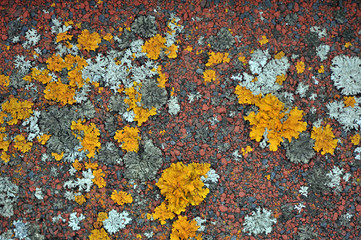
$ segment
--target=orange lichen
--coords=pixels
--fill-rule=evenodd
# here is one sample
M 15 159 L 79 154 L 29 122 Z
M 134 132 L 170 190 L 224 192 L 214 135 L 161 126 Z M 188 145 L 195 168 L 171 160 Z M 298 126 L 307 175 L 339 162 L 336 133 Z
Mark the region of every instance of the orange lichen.
M 257 95 L 258 96 L 253 95 L 252 91 L 251 91 L 243 86 L 237 85 L 235 89 L 235 94 L 237 95 L 239 104 L 254 104 L 260 100 L 261 98 L 261 94 Z
M 303 61 L 299 61 L 298 63 L 297 61 L 296 67 L 297 73 L 303 73 L 305 69 L 305 65 Z
M 325 129 L 321 126 L 317 128 L 314 126 L 312 131 L 311 134 L 311 139 L 315 139 L 315 143 L 314 147 L 315 151 L 320 152 L 320 150 L 322 155 L 323 155 L 327 153 L 333 154 L 335 149 L 337 145 L 338 140 L 335 137 L 330 126 L 331 125 L 326 125 Z
M 208 63 L 207 61 L 206 65 L 208 67 L 209 67 L 220 64 L 221 63 L 228 63 L 230 62 L 229 53 L 223 53 L 217 52 L 219 53 L 211 52 L 207 54 L 209 55 Z
M 132 203 L 133 201 L 133 199 L 131 195 L 130 194 L 123 191 L 119 191 L 115 190 L 112 193 L 111 198 L 114 202 L 121 206 L 127 203 Z
M 70 86 L 59 81 L 57 82 L 50 82 L 46 87 L 44 91 L 44 95 L 45 99 L 50 100 L 61 103 L 61 105 L 72 104 L 76 102 L 74 98 L 75 94 L 75 89 L 70 87 Z
M 100 135 L 99 129 L 97 129 L 94 123 L 92 123 L 88 125 L 84 125 L 82 124 L 86 121 L 84 120 L 80 120 L 80 118 L 77 122 L 73 121 L 71 125 L 71 130 L 73 130 L 73 134 L 77 139 L 81 142 L 82 148 L 78 149 L 78 151 L 88 151 L 87 156 L 89 158 L 91 158 L 95 156 L 95 151 L 99 151 L 101 145 L 99 141 L 99 137 Z M 74 133 L 75 130 L 76 133 Z
M 62 32 L 57 35 L 56 40 L 57 43 L 64 40 L 71 40 L 73 36 L 74 35 L 70 35 L 66 32 L 68 31 L 64 32 Z
M 31 142 L 27 142 L 24 136 L 22 135 L 17 135 L 14 139 L 15 144 L 14 147 L 17 150 L 23 153 L 29 152 L 31 150 L 33 143 Z
M 154 107 L 151 108 L 153 109 L 149 109 L 137 106 L 133 108 L 133 110 L 135 115 L 134 117 L 134 121 L 136 121 L 139 123 L 136 125 L 140 126 L 149 119 L 150 116 L 153 116 L 157 114 L 156 108 Z
M 322 64 L 318 70 L 318 73 L 324 73 L 325 71 L 325 70 L 323 65 Z
M 80 163 L 78 159 L 76 159 L 72 164 L 72 165 L 74 168 L 75 169 L 78 171 L 82 170 L 83 165 Z
M 98 170 L 94 170 L 93 173 L 94 178 L 91 180 L 99 187 L 97 188 L 102 188 L 106 186 L 106 183 L 104 179 L 105 175 L 105 173 L 101 170 L 103 169 L 96 169 Z
M 89 240 L 110 240 L 110 238 L 108 234 L 104 229 L 105 228 L 100 228 L 102 229 L 94 229 L 91 231 L 91 235 L 89 236 Z
M 10 82 L 9 77 L 10 76 L 6 76 L 2 74 L 0 76 L 0 91 L 5 91 L 9 85 Z
M 203 78 L 205 83 L 212 82 L 210 81 L 215 81 L 216 79 L 216 72 L 213 70 L 208 69 L 204 71 L 203 74 Z
M 196 220 L 188 221 L 186 216 L 179 216 L 179 217 L 172 225 L 172 231 L 170 237 L 171 240 L 185 240 L 196 237 L 196 231 L 198 230 L 199 226 L 198 227 Z
M 160 66 L 162 65 L 158 66 L 157 70 L 159 77 L 157 79 L 158 83 L 158 87 L 163 88 L 165 88 L 165 85 L 168 80 L 168 79 L 164 73 L 162 73 L 162 66 Z
M 32 81 L 37 81 L 42 83 L 43 84 L 48 84 L 52 79 L 52 78 L 49 74 L 49 70 L 45 70 L 47 69 L 41 71 L 36 68 L 32 68 L 32 70 L 31 74 L 24 77 L 23 76 L 23 80 L 31 82 Z
M 354 96 L 344 96 L 344 103 L 345 107 L 355 107 L 356 101 Z
M 44 134 L 40 136 L 37 136 L 37 139 L 39 143 L 43 145 L 48 141 L 51 136 L 50 134 Z
M 267 42 L 268 44 L 268 40 L 266 36 L 264 35 L 263 35 L 261 40 L 259 40 L 259 43 L 262 45 L 266 44 Z
M 56 159 L 54 160 L 59 161 L 63 158 L 64 152 L 63 152 L 60 154 L 54 152 L 50 154 Z
M 100 35 L 96 32 L 94 32 L 90 34 L 88 30 L 86 29 L 82 31 L 78 38 L 79 49 L 81 46 L 84 50 L 88 51 L 97 49 L 99 46 L 97 45 L 101 42 L 101 38 Z
M 75 196 L 75 201 L 80 205 L 81 205 L 86 202 L 86 200 L 84 196 L 82 195 L 78 195 L 80 196 Z
M 172 59 L 177 57 L 178 46 L 174 44 L 170 45 L 172 46 L 166 48 L 164 53 L 166 54 L 168 58 Z
M 126 126 L 121 130 L 116 131 L 114 138 L 116 140 L 120 143 L 121 142 L 122 143 L 121 148 L 126 151 L 129 151 L 138 152 L 139 148 L 139 140 L 141 139 L 139 135 L 139 129 L 136 127 L 130 127 Z
M 175 214 L 171 211 L 168 209 L 166 202 L 162 202 L 161 204 L 154 209 L 154 213 L 151 215 L 155 221 L 156 220 L 159 219 L 161 225 L 164 225 L 168 219 L 173 219 L 175 216 Z
M 51 71 L 60 72 L 66 65 L 63 58 L 62 58 L 58 55 L 57 54 L 53 54 L 51 57 L 46 60 L 47 66 L 47 68 Z
M 360 144 L 360 140 L 361 138 L 359 133 L 357 134 L 356 134 L 350 137 L 351 139 L 352 144 L 356 146 Z
M 258 113 L 252 112 L 247 116 L 243 118 L 249 121 L 251 126 L 250 138 L 259 142 L 260 142 L 267 128 L 268 133 L 267 138 L 270 145 L 269 147 L 271 151 L 277 151 L 278 147 L 283 140 L 282 137 L 287 138 L 290 142 L 292 139 L 292 137 L 297 138 L 301 132 L 306 130 L 307 123 L 301 121 L 303 115 L 303 111 L 297 109 L 297 107 L 293 109 L 287 114 L 284 108 L 284 104 L 275 96 L 271 94 L 267 94 L 267 95 L 257 102 L 255 104 L 259 109 Z M 284 120 L 285 116 L 288 119 Z
M 11 114 L 12 119 L 6 123 L 9 125 L 13 125 L 15 124 L 19 121 L 17 120 L 22 120 L 27 118 L 31 116 L 33 113 L 32 108 L 33 104 L 32 102 L 27 100 L 21 101 L 13 96 L 11 95 L 8 99 L 8 100 L 4 102 L 1 106 L 3 111 Z
M 147 41 L 146 41 L 142 47 L 142 51 L 146 53 L 148 58 L 155 60 L 159 58 L 161 50 L 164 48 L 165 48 L 166 38 L 161 36 L 162 35 L 158 34 L 157 35 L 151 38 Z
M 285 55 L 286 54 L 282 51 L 281 51 L 277 53 L 274 58 L 278 60 L 284 57 Z
M 111 41 L 113 38 L 112 34 L 110 33 L 106 33 L 108 34 L 104 35 L 103 39 L 107 41 Z
M 204 184 L 201 180 L 201 176 L 206 176 L 206 174 L 210 168 L 210 164 L 208 163 L 201 164 L 197 163 L 192 163 L 185 166 L 182 162 L 172 163 L 169 168 L 165 169 L 161 177 L 156 184 L 159 188 L 162 194 L 165 198 L 167 202 L 167 206 L 168 210 L 176 214 L 179 214 L 184 211 L 188 205 L 197 205 L 202 202 L 209 192 L 209 188 L 203 188 Z
M 280 74 L 282 75 L 277 75 L 276 78 L 276 83 L 279 83 L 277 84 L 282 85 L 285 80 L 286 80 L 286 75 L 284 74 Z

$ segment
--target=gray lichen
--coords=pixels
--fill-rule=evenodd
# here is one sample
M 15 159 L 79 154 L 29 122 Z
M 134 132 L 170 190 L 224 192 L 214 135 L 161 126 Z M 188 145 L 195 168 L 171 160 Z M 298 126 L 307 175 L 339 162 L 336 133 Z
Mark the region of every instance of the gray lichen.
M 124 103 L 124 99 L 125 97 L 118 94 L 114 95 L 112 95 L 109 99 L 109 105 L 108 103 L 109 110 L 113 112 L 117 112 L 121 113 L 125 112 L 127 108 L 127 104 Z
M 136 180 L 146 181 L 150 180 L 154 180 L 157 172 L 161 166 L 163 162 L 162 153 L 160 149 L 154 146 L 151 140 L 145 140 L 144 147 L 144 151 L 139 155 L 134 152 L 129 152 L 124 155 L 123 160 L 126 167 L 125 176 L 126 178 Z
M 161 108 L 167 101 L 168 96 L 167 95 L 167 91 L 163 88 L 158 87 L 158 83 L 154 80 L 152 79 L 148 79 L 148 80 L 144 82 L 142 87 L 140 90 L 140 94 L 142 94 L 141 103 L 145 107 L 149 109 L 153 107 L 157 109 Z
M 300 163 L 307 164 L 310 160 L 315 154 L 315 152 L 313 148 L 315 142 L 316 141 L 310 138 L 310 134 L 308 132 L 304 132 L 300 134 L 298 139 L 292 138 L 292 140 L 290 143 L 287 139 L 284 143 L 286 150 L 286 155 L 289 160 L 294 163 Z
M 55 152 L 59 154 L 64 151 L 68 149 L 72 149 L 79 143 L 77 139 L 73 135 L 70 128 L 72 121 L 76 121 L 78 116 L 76 112 L 71 108 L 67 106 L 60 108 L 56 106 L 50 106 L 47 111 L 42 111 L 38 124 L 42 132 L 47 134 L 51 134 L 51 136 L 46 144 L 47 147 L 50 152 Z
M 136 37 L 133 31 L 125 30 L 121 36 L 119 37 L 114 37 L 114 39 L 118 44 L 118 46 L 121 50 L 126 48 L 130 47 L 130 43 L 134 40 L 136 39 Z
M 99 161 L 100 161 L 107 164 L 107 165 L 111 165 L 115 164 L 120 163 L 121 159 L 119 155 L 119 151 L 115 144 L 111 142 L 107 142 L 104 147 L 103 145 L 99 151 L 98 156 Z
M 138 35 L 144 38 L 148 38 L 152 37 L 156 35 L 157 31 L 156 21 L 154 16 L 149 16 L 151 15 L 146 16 L 140 15 L 142 16 L 138 16 L 134 21 L 131 26 L 132 31 L 136 33 Z
M 9 217 L 13 216 L 13 203 L 17 203 L 16 202 L 18 198 L 19 187 L 15 184 L 10 181 L 8 177 L 1 177 L 0 175 L 0 215 L 4 217 Z
M 329 189 L 326 185 L 329 181 L 330 180 L 328 176 L 326 175 L 327 173 L 327 171 L 321 167 L 314 166 L 314 168 L 310 171 L 308 171 L 308 175 L 305 177 L 307 182 L 307 184 L 312 192 L 319 194 L 327 193 L 329 190 Z
M 232 47 L 235 42 L 234 38 L 230 32 L 227 28 L 223 27 L 218 32 L 216 36 L 211 36 L 208 40 L 208 41 L 211 45 L 212 49 L 213 49 L 220 52 L 224 51 Z

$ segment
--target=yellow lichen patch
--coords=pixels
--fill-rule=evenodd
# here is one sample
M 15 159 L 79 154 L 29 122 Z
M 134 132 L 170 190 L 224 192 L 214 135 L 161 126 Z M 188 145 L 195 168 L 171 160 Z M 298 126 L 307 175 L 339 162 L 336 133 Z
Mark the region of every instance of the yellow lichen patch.
M 31 150 L 33 143 L 31 142 L 27 142 L 24 136 L 22 135 L 17 135 L 14 139 L 15 144 L 14 147 L 17 150 L 23 153 L 29 152 Z
M 261 94 L 257 95 L 258 96 L 253 95 L 252 91 L 242 86 L 238 85 L 237 85 L 235 89 L 235 94 L 237 95 L 239 104 L 254 104 L 261 99 Z
M 9 77 L 10 76 L 6 76 L 2 74 L 0 74 L 0 90 L 2 91 L 6 90 L 10 82 Z
M 212 82 L 210 81 L 215 81 L 216 79 L 216 72 L 213 70 L 208 70 L 210 69 L 206 70 L 203 73 L 203 78 L 205 83 Z
M 157 35 L 151 38 L 147 41 L 146 41 L 142 47 L 142 51 L 146 53 L 148 58 L 155 60 L 159 58 L 160 53 L 163 48 L 165 48 L 166 38 L 161 36 L 162 35 L 158 34 Z
M 170 237 L 171 240 L 184 240 L 196 237 L 196 231 L 198 230 L 199 226 L 198 227 L 196 220 L 188 221 L 186 216 L 179 216 L 177 221 L 175 221 L 172 225 L 172 231 Z
M 68 31 L 60 33 L 59 33 L 56 38 L 56 41 L 57 43 L 61 41 L 67 40 L 71 40 L 73 36 L 74 35 L 70 35 L 66 32 Z
M 124 129 L 116 131 L 114 138 L 116 140 L 120 143 L 122 143 L 121 148 L 124 150 L 129 151 L 138 152 L 139 148 L 139 140 L 141 139 L 139 135 L 139 129 L 135 127 L 131 127 L 125 126 Z
M 286 75 L 284 74 L 280 74 L 282 75 L 277 75 L 276 78 L 276 83 L 279 83 L 277 84 L 282 85 L 285 80 L 286 80 Z
M 80 205 L 81 205 L 86 202 L 86 200 L 84 196 L 82 195 L 78 195 L 80 196 L 75 196 L 75 201 Z
M 154 213 L 151 215 L 155 221 L 156 220 L 159 219 L 161 225 L 164 225 L 168 219 L 172 219 L 176 216 L 175 215 L 172 211 L 168 210 L 167 205 L 165 202 L 162 202 L 161 204 L 154 209 Z
M 325 70 L 323 65 L 322 64 L 318 70 L 318 73 L 324 73 L 325 71 Z
M 239 55 L 238 60 L 244 64 L 244 66 L 247 62 L 247 60 L 245 56 L 240 56 Z
M 158 83 L 158 87 L 163 88 L 165 88 L 165 85 L 168 80 L 168 79 L 164 73 L 162 73 L 162 66 L 158 66 L 157 70 L 159 77 L 157 79 Z
M 360 144 L 360 138 L 361 140 L 360 134 L 356 134 L 350 137 L 351 139 L 352 144 L 356 146 Z
M 305 65 L 303 61 L 299 61 L 298 63 L 297 61 L 296 68 L 297 73 L 303 73 L 305 69 Z
M 188 46 L 183 50 L 190 52 L 193 50 L 192 46 Z
M 259 43 L 262 45 L 266 44 L 267 42 L 268 44 L 268 40 L 266 36 L 264 35 L 263 35 L 261 40 L 259 40 Z
M 136 121 L 139 123 L 136 125 L 140 126 L 149 119 L 150 116 L 153 116 L 157 114 L 156 109 L 157 108 L 153 107 L 150 110 L 146 108 L 135 106 L 133 109 L 135 115 L 134 117 L 134 121 Z
M 9 125 L 13 125 L 15 124 L 19 121 L 17 120 L 21 120 L 25 119 L 29 117 L 33 114 L 32 108 L 33 104 L 32 102 L 27 100 L 21 101 L 13 96 L 10 96 L 8 100 L 4 102 L 1 106 L 3 111 L 11 114 L 12 119 L 6 123 Z
M 97 168 L 98 168 L 98 163 L 96 162 L 85 162 L 85 169 L 93 169 L 93 170 Z
M 89 236 L 89 240 L 110 240 L 110 238 L 108 234 L 104 229 L 105 228 L 101 228 L 99 229 L 94 229 L 91 231 L 91 235 Z
M 41 71 L 36 68 L 32 68 L 32 70 L 31 74 L 24 77 L 23 76 L 23 80 L 28 81 L 30 82 L 34 80 L 35 81 L 41 82 L 43 84 L 48 84 L 52 79 L 52 78 L 49 74 L 49 70 L 45 70 L 47 69 Z
M 329 153 L 333 154 L 335 149 L 337 145 L 338 140 L 335 137 L 330 126 L 331 125 L 326 125 L 325 129 L 321 126 L 317 128 L 314 126 L 312 131 L 311 134 L 311 138 L 315 140 L 315 144 L 313 148 L 318 152 L 322 151 L 321 152 L 322 155 Z
M 75 94 L 75 89 L 70 87 L 70 86 L 59 81 L 57 82 L 50 82 L 46 87 L 44 91 L 44 95 L 45 99 L 50 100 L 61 103 L 61 105 L 72 104 L 76 102 L 74 98 Z
M 218 53 L 211 52 L 207 54 L 209 55 L 208 63 L 207 61 L 206 65 L 208 67 L 209 67 L 220 64 L 221 63 L 228 63 L 230 62 L 229 53 L 222 53 L 218 52 Z
M 97 188 L 102 188 L 106 186 L 106 183 L 104 179 L 105 175 L 105 173 L 101 170 L 103 169 L 96 169 L 98 170 L 94 170 L 93 173 L 94 178 L 91 180 L 99 187 Z
M 108 218 L 108 214 L 105 212 L 99 212 L 97 217 L 97 221 L 100 222 L 102 222 Z
M 39 143 L 43 145 L 46 144 L 46 143 L 49 139 L 51 136 L 50 134 L 44 134 L 40 136 L 37 136 L 37 139 Z
M 83 49 L 87 51 L 94 50 L 98 48 L 98 44 L 101 42 L 101 38 L 99 34 L 96 32 L 94 32 L 90 34 L 88 30 L 86 29 L 82 31 L 78 38 L 78 43 Z
M 7 137 L 8 136 L 4 133 L 0 133 L 0 150 L 2 150 L 1 157 L 2 160 L 6 163 L 10 160 L 10 156 L 5 152 L 8 151 L 9 146 L 11 142 L 10 140 L 5 140 Z
M 352 46 L 351 42 L 346 42 L 344 46 L 346 47 L 344 48 L 350 48 L 348 47 Z
M 73 121 L 71 125 L 71 129 L 73 132 L 73 135 L 81 142 L 82 148 L 77 150 L 80 151 L 88 151 L 87 155 L 88 159 L 94 157 L 95 153 L 95 151 L 99 151 L 101 145 L 99 141 L 99 138 L 100 134 L 99 129 L 97 129 L 94 123 L 92 123 L 88 125 L 84 125 L 82 124 L 86 121 L 85 120 L 81 121 L 80 118 L 77 122 Z M 74 133 L 75 130 L 76 133 Z
M 178 46 L 174 44 L 170 45 L 172 46 L 166 48 L 164 53 L 166 54 L 168 58 L 172 59 L 177 57 Z
M 85 59 L 79 56 L 74 56 L 70 54 L 69 54 L 65 56 L 64 61 L 64 67 L 66 67 L 69 71 L 74 65 L 76 70 L 77 69 L 78 71 L 82 70 L 85 66 L 88 66 L 88 64 Z
M 126 95 L 129 97 L 125 99 L 124 98 L 124 103 L 128 104 L 129 108 L 128 106 L 127 110 L 128 111 L 137 107 L 137 103 L 141 101 L 141 94 L 138 92 L 140 87 L 141 87 L 141 84 L 137 84 L 135 81 L 133 85 L 131 88 L 127 88 L 124 90 Z
M 243 146 L 241 150 L 243 156 L 248 153 L 252 151 L 253 151 L 252 147 L 248 146 L 245 147 L 247 148 L 243 148 Z
M 112 193 L 111 198 L 114 202 L 121 206 L 127 203 L 132 203 L 133 201 L 133 199 L 131 195 L 130 194 L 123 191 L 119 191 L 115 190 Z
M 72 164 L 72 165 L 74 168 L 75 169 L 78 171 L 82 170 L 83 166 L 79 161 L 77 158 Z
M 354 96 L 344 96 L 344 103 L 345 107 L 355 107 L 356 101 Z
M 179 214 L 184 211 L 188 205 L 197 205 L 202 202 L 209 192 L 209 188 L 203 188 L 204 184 L 201 180 L 201 176 L 206 176 L 206 174 L 210 168 L 210 164 L 208 163 L 201 164 L 197 163 L 192 163 L 185 166 L 182 162 L 172 163 L 169 168 L 165 169 L 161 177 L 156 184 L 159 188 L 162 194 L 165 198 L 167 202 L 167 206 L 168 210 L 176 214 Z
M 80 69 L 76 68 L 68 72 L 68 76 L 69 84 L 70 87 L 75 87 L 79 88 L 83 87 L 84 83 L 82 76 L 82 73 Z
M 63 152 L 60 154 L 54 152 L 50 154 L 56 159 L 54 160 L 59 161 L 63 158 L 64 152 Z
M 51 71 L 60 72 L 65 66 L 66 68 L 66 64 L 64 63 L 64 59 L 59 56 L 60 55 L 53 54 L 51 57 L 46 60 L 47 66 L 47 68 Z
M 286 54 L 282 51 L 281 51 L 277 53 L 274 58 L 278 60 L 284 57 L 285 55 Z
M 108 33 L 102 38 L 107 41 L 111 41 L 113 39 L 113 35 L 112 37 L 111 33 Z
M 257 102 L 255 104 L 259 109 L 258 113 L 252 112 L 247 116 L 244 117 L 244 119 L 249 121 L 251 126 L 250 139 L 260 142 L 267 128 L 268 133 L 267 135 L 270 151 L 277 151 L 278 147 L 283 140 L 282 137 L 287 138 L 290 142 L 293 137 L 298 138 L 299 134 L 300 133 L 306 130 L 307 123 L 301 121 L 303 115 L 303 111 L 297 109 L 297 107 L 293 109 L 287 114 L 284 108 L 284 104 L 275 96 L 271 94 L 267 94 L 267 95 Z M 286 120 L 283 119 L 286 117 Z

